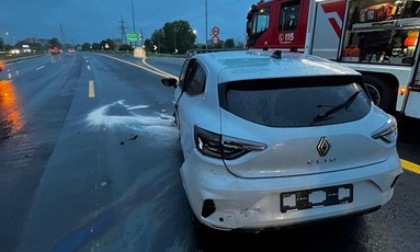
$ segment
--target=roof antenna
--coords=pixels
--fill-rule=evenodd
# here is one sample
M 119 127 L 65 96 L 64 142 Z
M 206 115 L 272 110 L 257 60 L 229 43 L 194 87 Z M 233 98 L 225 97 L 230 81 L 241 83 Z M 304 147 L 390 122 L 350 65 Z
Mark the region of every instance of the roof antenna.
M 282 56 L 282 51 L 280 50 L 275 50 L 271 56 L 273 58 L 277 59 L 281 59 L 282 58 L 281 54 Z

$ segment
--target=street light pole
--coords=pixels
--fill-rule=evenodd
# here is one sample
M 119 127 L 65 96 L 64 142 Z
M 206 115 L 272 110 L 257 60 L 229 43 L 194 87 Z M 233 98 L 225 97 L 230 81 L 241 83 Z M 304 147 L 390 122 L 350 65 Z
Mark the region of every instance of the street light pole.
M 208 49 L 208 44 L 207 46 L 208 40 L 208 17 L 207 4 L 207 0 L 205 0 L 205 47 L 207 51 Z
M 3 42 L 3 46 L 5 53 L 7 50 L 7 46 L 6 48 L 7 42 L 6 44 L 7 39 L 6 39 L 9 34 L 10 33 L 6 31 L 5 34 L 5 36 Z
M 136 30 L 135 25 L 135 18 L 134 14 L 135 16 L 134 9 L 134 0 L 131 1 L 132 7 L 132 13 L 133 27 L 133 32 L 137 31 Z
M 177 28 L 174 23 L 174 53 L 176 54 L 177 49 L 176 48 L 176 36 Z
M 131 1 L 132 12 L 133 28 L 133 32 L 136 32 L 135 21 L 134 5 L 134 0 Z M 135 45 L 138 43 L 136 42 L 133 44 Z

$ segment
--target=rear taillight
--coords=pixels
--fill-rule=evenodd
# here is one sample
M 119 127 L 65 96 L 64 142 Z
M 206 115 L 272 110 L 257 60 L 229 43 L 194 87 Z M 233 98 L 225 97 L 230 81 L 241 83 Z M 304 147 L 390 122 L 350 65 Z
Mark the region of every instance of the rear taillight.
M 221 136 L 222 135 L 216 134 L 211 132 L 195 126 L 194 129 L 194 135 L 195 145 L 198 150 L 204 155 L 217 158 L 222 158 Z
M 261 151 L 267 148 L 267 145 L 262 143 L 229 137 L 214 133 L 196 126 L 194 128 L 194 135 L 195 145 L 198 150 L 204 155 L 215 158 L 230 160 L 238 158 L 252 151 Z
M 372 138 L 376 139 L 380 139 L 387 143 L 390 143 L 395 142 L 398 136 L 398 132 L 396 119 L 394 117 L 390 117 L 387 122 L 386 124 L 385 124 L 380 128 L 371 134 Z

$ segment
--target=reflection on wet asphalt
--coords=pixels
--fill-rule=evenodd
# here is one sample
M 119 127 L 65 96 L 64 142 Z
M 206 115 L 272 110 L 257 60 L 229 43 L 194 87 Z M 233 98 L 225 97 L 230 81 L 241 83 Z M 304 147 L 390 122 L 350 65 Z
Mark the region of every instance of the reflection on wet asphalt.
M 3 140 L 9 138 L 14 134 L 16 134 L 23 126 L 23 120 L 20 109 L 20 106 L 15 89 L 12 81 L 0 80 L 0 140 Z

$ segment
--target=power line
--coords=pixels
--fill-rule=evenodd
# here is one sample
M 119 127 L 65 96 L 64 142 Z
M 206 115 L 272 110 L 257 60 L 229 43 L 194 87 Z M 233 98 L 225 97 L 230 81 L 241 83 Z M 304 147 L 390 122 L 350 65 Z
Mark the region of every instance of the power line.
M 59 25 L 60 32 L 61 40 L 63 44 L 63 45 L 67 43 L 66 42 L 63 29 L 61 22 Z

